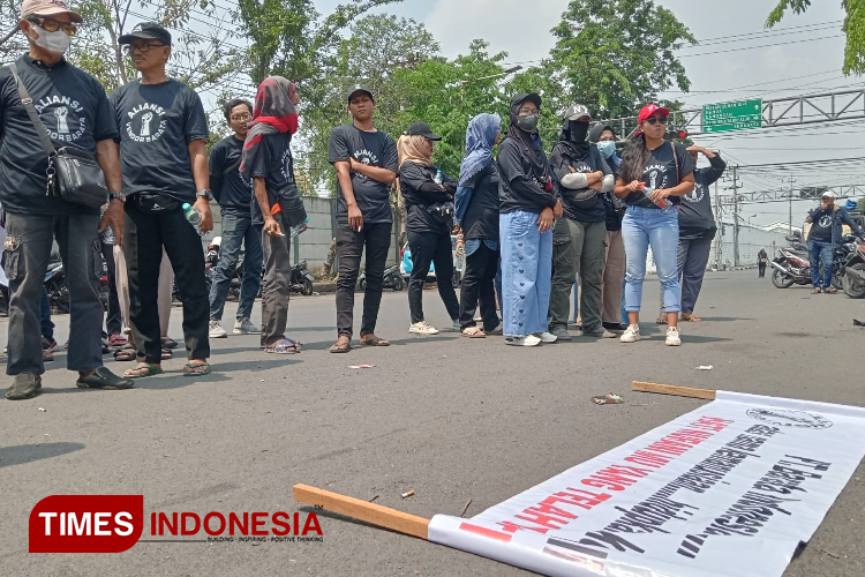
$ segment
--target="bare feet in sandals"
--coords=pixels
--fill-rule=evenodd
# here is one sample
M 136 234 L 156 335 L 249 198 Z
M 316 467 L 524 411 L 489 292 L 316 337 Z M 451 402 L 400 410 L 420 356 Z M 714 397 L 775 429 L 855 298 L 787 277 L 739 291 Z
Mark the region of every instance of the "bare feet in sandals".
M 681 320 L 687 322 L 698 322 L 702 321 L 702 318 L 692 312 L 693 313 L 681 313 Z
M 351 338 L 347 335 L 340 335 L 335 343 L 330 347 L 329 352 L 338 354 L 341 353 L 347 353 L 351 351 Z
M 267 353 L 280 354 L 297 354 L 301 352 L 301 343 L 286 337 L 284 337 L 265 346 L 263 350 Z
M 206 360 L 202 359 L 192 359 L 184 365 L 183 372 L 184 376 L 202 376 L 210 373 L 210 366 Z
M 469 338 L 485 338 L 486 334 L 483 329 L 476 326 L 467 327 L 461 331 L 462 336 Z
M 157 375 L 162 373 L 163 371 L 159 364 L 152 364 L 141 362 L 134 368 L 126 370 L 123 374 L 123 377 L 129 379 L 143 378 Z
M 365 346 L 374 346 L 383 347 L 390 346 L 390 342 L 384 339 L 379 337 L 373 333 L 369 333 L 364 335 L 361 335 L 360 340 L 361 344 Z

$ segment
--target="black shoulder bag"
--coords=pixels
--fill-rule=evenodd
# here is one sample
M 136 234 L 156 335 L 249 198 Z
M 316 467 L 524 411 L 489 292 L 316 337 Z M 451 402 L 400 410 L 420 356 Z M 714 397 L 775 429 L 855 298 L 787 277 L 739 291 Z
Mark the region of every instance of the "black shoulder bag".
M 56 148 L 49 137 L 45 125 L 39 118 L 29 94 L 18 74 L 14 62 L 7 65 L 16 82 L 21 102 L 36 130 L 43 148 L 48 157 L 48 167 L 46 171 L 47 183 L 46 193 L 48 197 L 61 199 L 70 203 L 97 209 L 108 201 L 108 193 L 103 172 L 92 154 L 78 147 L 68 146 Z

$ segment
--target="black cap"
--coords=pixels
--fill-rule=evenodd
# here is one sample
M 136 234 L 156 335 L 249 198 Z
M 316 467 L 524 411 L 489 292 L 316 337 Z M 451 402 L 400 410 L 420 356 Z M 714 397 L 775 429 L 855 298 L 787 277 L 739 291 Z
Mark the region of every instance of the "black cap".
M 121 36 L 117 42 L 121 45 L 131 44 L 134 39 L 152 40 L 156 40 L 168 46 L 172 45 L 172 38 L 170 32 L 165 28 L 154 22 L 145 22 L 137 25 L 133 28 L 132 32 Z
M 368 96 L 374 103 L 375 99 L 372 92 L 368 89 L 364 87 L 360 86 L 356 86 L 350 90 L 347 100 L 348 100 L 349 104 L 355 96 L 359 94 L 364 94 Z
M 422 136 L 431 141 L 438 141 L 442 140 L 442 137 L 433 133 L 430 127 L 425 122 L 415 122 L 409 126 L 408 130 L 403 135 L 416 136 Z
M 527 101 L 532 102 L 540 109 L 541 108 L 542 100 L 540 95 L 536 93 L 523 93 L 517 95 L 512 99 L 511 104 L 511 108 L 519 107 L 523 103 Z
M 602 122 L 595 122 L 591 127 L 588 134 L 588 141 L 594 143 L 598 142 L 601 135 L 606 129 L 612 132 L 614 136 L 618 137 L 615 130 L 609 125 Z

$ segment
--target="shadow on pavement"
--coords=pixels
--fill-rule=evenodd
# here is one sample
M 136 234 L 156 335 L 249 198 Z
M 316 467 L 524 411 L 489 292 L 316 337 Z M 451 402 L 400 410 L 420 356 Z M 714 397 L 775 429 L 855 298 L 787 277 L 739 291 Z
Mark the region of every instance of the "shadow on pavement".
M 0 468 L 22 464 L 59 456 L 79 450 L 83 449 L 85 445 L 81 443 L 59 442 L 48 443 L 21 445 L 6 447 L 0 447 Z

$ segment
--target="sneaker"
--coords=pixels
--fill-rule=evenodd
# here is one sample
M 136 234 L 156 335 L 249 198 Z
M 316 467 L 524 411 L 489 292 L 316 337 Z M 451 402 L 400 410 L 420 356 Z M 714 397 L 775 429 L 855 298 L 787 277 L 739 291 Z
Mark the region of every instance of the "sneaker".
M 410 325 L 409 330 L 410 333 L 428 336 L 435 335 L 439 333 L 438 329 L 435 328 L 426 321 L 421 321 Z
M 11 400 L 20 400 L 32 398 L 41 394 L 41 376 L 31 373 L 21 373 L 14 376 L 13 383 L 5 392 L 5 398 Z
M 227 333 L 225 329 L 221 326 L 221 322 L 212 320 L 209 323 L 209 338 L 227 338 Z
M 533 335 L 529 335 L 524 337 L 506 337 L 505 343 L 509 345 L 518 346 L 532 347 L 540 345 L 542 341 L 538 336 Z
M 581 332 L 581 336 L 587 337 L 600 338 L 615 338 L 616 335 L 612 332 L 602 327 L 591 329 L 584 328 Z
M 253 322 L 248 319 L 243 319 L 239 321 L 236 321 L 232 332 L 235 336 L 236 335 L 260 334 L 261 330 Z
M 624 343 L 634 343 L 640 340 L 640 330 L 638 325 L 629 325 L 625 331 L 620 338 L 620 341 Z
M 539 338 L 542 343 L 547 344 L 552 344 L 558 342 L 558 337 L 555 335 L 547 331 L 541 333 L 534 336 Z
M 121 377 L 115 374 L 107 368 L 103 366 L 96 369 L 86 376 L 79 376 L 76 384 L 77 388 L 88 389 L 117 390 L 121 390 L 133 388 L 134 382 L 130 379 Z
M 556 337 L 560 341 L 571 341 L 573 337 L 569 332 L 565 326 L 558 325 L 550 330 L 549 332 Z
M 681 340 L 678 329 L 675 327 L 668 327 L 666 333 L 666 337 L 665 344 L 668 346 L 681 346 Z

